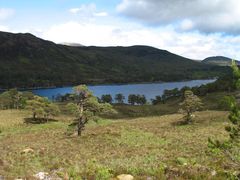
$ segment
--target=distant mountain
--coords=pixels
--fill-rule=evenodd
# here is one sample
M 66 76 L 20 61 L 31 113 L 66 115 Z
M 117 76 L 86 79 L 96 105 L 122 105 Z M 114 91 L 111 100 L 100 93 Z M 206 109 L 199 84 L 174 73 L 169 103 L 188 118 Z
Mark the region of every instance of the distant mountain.
M 216 65 L 221 66 L 231 66 L 232 60 L 232 59 L 227 57 L 221 56 L 216 56 L 212 57 L 209 57 L 203 60 L 202 62 L 208 64 Z M 240 64 L 239 60 L 238 63 L 239 64 Z
M 65 43 L 60 43 L 60 45 L 63 45 L 75 47 L 83 47 L 84 45 L 77 43 L 73 43 L 63 42 Z
M 34 87 L 39 87 L 62 86 L 73 85 L 85 83 L 97 84 L 104 83 L 120 83 L 143 82 L 166 81 L 175 81 L 212 78 L 217 76 L 221 76 L 229 72 L 229 68 L 210 65 L 188 59 L 174 54 L 167 51 L 145 46 L 119 47 L 74 47 L 56 44 L 36 37 L 31 34 L 16 34 L 0 32 L 0 88 L 21 87 L 25 88 Z

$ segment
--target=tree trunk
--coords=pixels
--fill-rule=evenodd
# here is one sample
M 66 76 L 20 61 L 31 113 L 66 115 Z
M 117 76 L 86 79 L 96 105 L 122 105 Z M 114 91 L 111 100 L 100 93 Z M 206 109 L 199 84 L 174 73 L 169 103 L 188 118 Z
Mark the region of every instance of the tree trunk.
M 36 118 L 36 113 L 34 111 L 33 116 L 34 121 Z
M 186 120 L 187 124 L 190 124 L 191 120 L 191 114 L 192 116 L 191 112 L 187 112 L 187 119 Z
M 81 125 L 82 117 L 80 117 L 78 121 L 78 136 L 81 136 Z
M 78 120 L 78 136 L 81 136 L 81 132 L 84 125 L 83 124 L 83 104 L 78 105 L 80 106 L 80 116 Z

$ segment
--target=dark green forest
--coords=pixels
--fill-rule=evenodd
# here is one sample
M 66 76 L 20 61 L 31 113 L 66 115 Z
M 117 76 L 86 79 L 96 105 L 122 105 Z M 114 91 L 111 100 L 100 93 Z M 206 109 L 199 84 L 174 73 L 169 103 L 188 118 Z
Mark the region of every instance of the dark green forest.
M 59 45 L 52 42 L 43 40 L 30 34 L 16 34 L 0 32 L 0 89 L 16 88 L 29 88 L 63 86 L 82 84 L 120 83 L 147 82 L 165 81 L 165 82 L 186 80 L 199 79 L 205 79 L 223 76 L 230 72 L 230 68 L 211 65 L 191 60 L 171 53 L 167 51 L 145 46 L 119 47 L 72 47 L 63 45 Z

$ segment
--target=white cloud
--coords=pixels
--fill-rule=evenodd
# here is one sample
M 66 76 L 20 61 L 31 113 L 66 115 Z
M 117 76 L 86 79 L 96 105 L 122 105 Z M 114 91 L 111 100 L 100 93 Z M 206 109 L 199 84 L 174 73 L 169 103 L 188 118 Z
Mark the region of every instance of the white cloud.
M 97 12 L 99 13 L 94 13 L 94 16 L 100 17 L 104 17 L 108 16 L 108 13 L 106 12 Z
M 60 24 L 53 26 L 42 34 L 43 39 L 48 39 L 58 43 L 65 42 L 70 42 L 79 43 L 88 46 L 94 45 L 97 46 L 120 46 L 143 45 L 147 45 L 156 47 L 160 49 L 165 49 L 177 54 L 190 58 L 195 59 L 203 59 L 209 56 L 222 55 L 234 58 L 240 59 L 239 51 L 240 47 L 240 36 L 224 36 L 220 34 L 216 34 L 206 35 L 195 32 L 182 33 L 175 31 L 173 27 L 170 26 L 162 28 L 149 28 L 135 24 L 130 27 L 126 24 L 118 25 L 109 25 L 89 23 L 67 22 L 68 23 Z
M 74 14 L 77 14 L 80 10 L 80 8 L 73 8 L 68 11 Z
M 114 42 L 111 35 L 114 28 L 113 26 L 107 25 L 99 25 L 84 23 L 72 22 L 68 22 L 66 23 L 53 26 L 47 31 L 43 34 L 44 39 L 49 39 L 53 41 L 58 43 L 65 42 L 73 42 L 80 43 L 84 45 L 100 45 L 98 46 L 110 45 Z M 108 38 L 111 37 L 110 39 Z
M 4 32 L 9 31 L 9 28 L 7 26 L 1 25 L 0 26 L 0 31 L 6 31 Z
M 146 23 L 154 25 L 158 25 L 175 24 L 181 26 L 177 28 L 182 28 L 184 29 L 187 25 L 187 30 L 198 30 L 209 33 L 212 32 L 217 32 L 240 33 L 240 5 L 239 0 L 122 0 L 122 2 L 118 5 L 117 10 L 119 13 L 124 15 L 128 17 L 134 18 Z
M 99 17 L 103 17 L 108 16 L 108 13 L 106 12 L 101 12 L 97 11 L 97 8 L 95 4 L 93 3 L 89 3 L 91 4 L 84 4 L 79 7 L 75 8 L 73 8 L 69 9 L 69 12 L 73 14 L 85 17 L 95 17 L 93 16 Z
M 13 14 L 14 16 L 15 11 L 13 9 L 5 8 L 0 8 L 0 20 L 5 20 L 12 16 Z
M 180 29 L 184 31 L 188 31 L 193 29 L 194 28 L 194 24 L 191 20 L 187 19 L 186 19 L 182 21 L 180 25 Z

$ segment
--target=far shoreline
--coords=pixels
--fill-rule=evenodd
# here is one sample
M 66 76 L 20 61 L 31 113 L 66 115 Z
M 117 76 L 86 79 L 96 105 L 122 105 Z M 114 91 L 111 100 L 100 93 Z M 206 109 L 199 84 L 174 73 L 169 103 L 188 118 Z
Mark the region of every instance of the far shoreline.
M 203 79 L 187 79 L 179 81 L 154 81 L 150 82 L 148 81 L 142 82 L 138 82 L 114 83 L 102 83 L 104 84 L 98 83 L 88 83 L 90 84 L 84 83 L 79 83 L 78 85 L 81 85 L 79 84 L 84 84 L 88 86 L 113 86 L 130 85 L 153 84 L 159 84 L 170 83 L 187 82 L 191 81 L 206 80 L 213 80 L 213 82 L 217 80 L 218 79 L 216 76 L 215 78 Z M 10 89 L 14 89 L 15 88 L 20 91 L 27 91 L 40 90 L 49 89 L 66 88 L 70 88 L 76 86 L 78 86 L 75 84 L 72 85 L 60 86 L 39 87 L 25 88 L 19 88 L 15 87 L 11 88 L 7 88 L 1 89 L 0 87 L 0 92 L 2 92 L 6 91 Z

